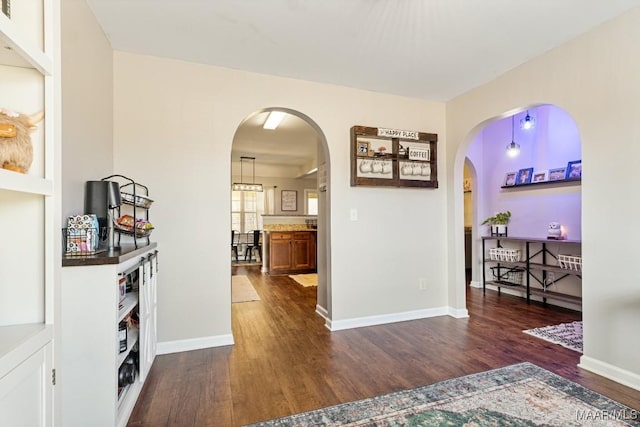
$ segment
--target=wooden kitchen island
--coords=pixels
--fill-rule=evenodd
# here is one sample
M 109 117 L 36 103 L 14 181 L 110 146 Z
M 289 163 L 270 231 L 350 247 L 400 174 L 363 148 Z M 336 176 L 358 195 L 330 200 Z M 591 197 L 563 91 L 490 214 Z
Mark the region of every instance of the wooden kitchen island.
M 316 229 L 311 229 L 301 230 L 300 228 L 293 230 L 279 230 L 275 231 L 267 230 L 264 231 L 264 245 L 263 252 L 264 256 L 263 265 L 263 272 L 270 274 L 278 274 L 305 273 L 316 272 Z

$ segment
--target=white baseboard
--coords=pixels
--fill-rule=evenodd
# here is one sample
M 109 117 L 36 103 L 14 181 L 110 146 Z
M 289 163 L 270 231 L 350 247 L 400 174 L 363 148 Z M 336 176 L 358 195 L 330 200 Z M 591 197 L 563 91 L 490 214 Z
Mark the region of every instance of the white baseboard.
M 452 307 L 448 307 L 448 315 L 452 317 L 460 319 L 461 318 L 468 318 L 469 316 L 468 310 L 466 308 L 464 309 L 456 309 Z
M 470 287 L 477 288 L 482 288 L 482 286 L 481 282 L 477 281 L 471 281 L 470 283 Z
M 328 310 L 327 310 L 319 305 L 316 305 L 316 313 L 326 320 L 328 320 Z
M 578 367 L 602 376 L 621 384 L 635 389 L 640 391 L 640 375 L 620 368 L 602 361 L 582 355 Z
M 233 345 L 234 342 L 232 334 L 224 335 L 206 337 L 173 341 L 159 342 L 157 346 L 157 355 L 202 349 L 207 348 Z
M 413 320 L 438 316 L 449 315 L 450 311 L 450 307 L 441 307 L 436 308 L 397 313 L 349 319 L 334 321 L 327 319 L 325 326 L 332 331 L 336 331 L 361 327 L 371 326 Z

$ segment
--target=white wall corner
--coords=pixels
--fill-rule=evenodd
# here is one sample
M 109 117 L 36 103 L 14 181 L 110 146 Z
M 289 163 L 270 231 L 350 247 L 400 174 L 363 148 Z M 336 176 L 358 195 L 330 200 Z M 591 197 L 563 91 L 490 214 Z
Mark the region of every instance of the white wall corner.
M 583 355 L 580 359 L 578 367 L 602 376 L 621 384 L 635 389 L 640 391 L 640 375 L 626 370 L 596 359 Z
M 468 318 L 469 316 L 468 310 L 466 308 L 464 309 L 457 309 L 453 307 L 448 307 L 448 315 L 455 318 L 459 319 L 464 318 Z
M 234 345 L 233 334 L 229 334 L 223 335 L 172 341 L 158 342 L 157 353 L 158 355 L 209 348 L 223 346 Z
M 479 281 L 471 281 L 470 283 L 470 287 L 477 288 L 482 288 L 482 283 Z
M 334 331 L 370 326 L 393 323 L 412 320 L 448 315 L 449 311 L 449 307 L 440 307 L 438 308 L 434 308 L 397 313 L 348 319 L 333 321 L 327 320 L 325 325 L 329 330 Z

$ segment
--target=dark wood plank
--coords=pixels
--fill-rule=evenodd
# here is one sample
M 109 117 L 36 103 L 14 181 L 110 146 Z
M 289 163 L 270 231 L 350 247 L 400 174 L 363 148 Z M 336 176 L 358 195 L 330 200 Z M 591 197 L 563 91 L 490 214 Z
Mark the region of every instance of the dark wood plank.
M 640 411 L 640 392 L 578 368 L 579 353 L 525 334 L 521 330 L 581 319 L 581 313 L 538 303 L 527 305 L 524 299 L 491 291 L 469 288 L 467 294 L 469 319 L 455 319 L 447 316 L 334 332 L 326 330 L 323 319 L 315 313 L 316 287 L 301 287 L 287 276 L 262 276 L 259 267 L 233 267 L 234 274 L 248 274 L 262 301 L 232 304 L 234 346 L 215 348 L 158 356 L 129 422 L 129 426 L 237 426 L 432 383 L 525 361 L 533 363 Z

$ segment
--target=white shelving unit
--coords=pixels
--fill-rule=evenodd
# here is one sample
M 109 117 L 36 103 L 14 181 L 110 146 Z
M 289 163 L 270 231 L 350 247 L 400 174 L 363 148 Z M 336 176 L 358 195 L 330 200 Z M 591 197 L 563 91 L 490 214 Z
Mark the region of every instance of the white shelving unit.
M 32 165 L 27 175 L 0 169 L 0 234 L 5 242 L 0 248 L 0 425 L 49 426 L 53 424 L 53 376 L 54 302 L 59 286 L 61 256 L 60 245 L 60 145 L 59 0 L 54 0 L 12 1 L 10 18 L 0 12 L 0 91 L 2 98 L 0 107 L 31 115 L 44 110 L 45 118 L 31 135 L 34 154 Z
M 61 293 L 62 314 L 61 319 L 63 348 L 61 352 L 61 370 L 65 376 L 62 382 L 62 418 L 65 426 L 125 426 L 133 409 L 156 354 L 157 272 L 158 260 L 155 242 L 140 248 L 131 247 L 112 254 L 101 254 L 83 259 L 65 258 L 62 271 L 63 283 Z M 120 369 L 130 354 L 137 363 L 138 368 L 134 382 L 119 390 L 118 378 Z M 131 313 L 137 313 L 138 327 L 127 327 L 127 348 L 120 352 L 119 324 Z M 138 290 L 127 293 L 121 302 L 118 283 L 131 272 L 138 272 Z

